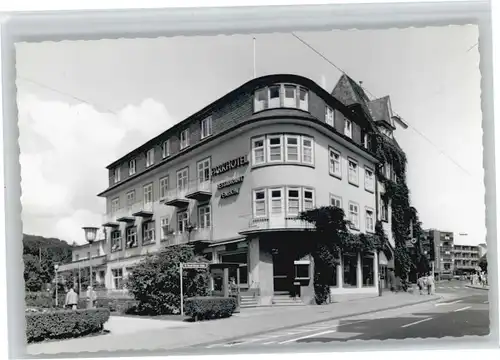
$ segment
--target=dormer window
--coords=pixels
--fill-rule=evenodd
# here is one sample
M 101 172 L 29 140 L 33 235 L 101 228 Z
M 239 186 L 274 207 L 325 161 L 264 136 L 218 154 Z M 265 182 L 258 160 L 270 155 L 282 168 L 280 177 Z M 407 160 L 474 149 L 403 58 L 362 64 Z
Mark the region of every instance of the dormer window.
M 203 139 L 211 135 L 212 133 L 212 117 L 210 116 L 201 121 L 201 139 Z
M 180 137 L 180 148 L 181 150 L 187 148 L 189 145 L 189 129 L 185 129 L 185 130 L 181 132 Z
M 134 175 L 136 172 L 136 160 L 134 159 L 129 161 L 129 176 Z
M 149 167 L 153 165 L 154 163 L 154 149 L 151 149 L 147 151 L 146 156 L 146 167 Z
M 344 130 L 344 134 L 350 138 L 352 138 L 352 122 L 350 120 L 346 119 L 345 118 Z
M 114 179 L 114 183 L 118 183 L 120 180 L 120 170 L 121 169 L 118 168 L 114 169 L 114 174 L 113 174 Z
M 306 111 L 308 111 L 308 91 L 306 88 L 292 84 L 278 84 L 256 90 L 254 94 L 254 112 L 258 112 L 266 109 L 281 108 L 279 107 L 299 109 Z
M 165 141 L 164 141 L 162 145 L 162 158 L 166 158 L 166 157 L 170 156 L 170 141 L 169 139 Z

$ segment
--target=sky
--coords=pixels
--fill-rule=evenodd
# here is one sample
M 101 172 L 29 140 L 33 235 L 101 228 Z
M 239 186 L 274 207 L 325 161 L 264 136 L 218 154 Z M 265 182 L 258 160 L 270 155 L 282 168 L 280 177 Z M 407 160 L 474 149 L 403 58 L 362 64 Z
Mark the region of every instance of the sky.
M 25 233 L 57 237 L 69 242 L 84 243 L 82 227 L 101 224 L 106 202 L 95 195 L 108 186 L 108 164 L 252 78 L 254 74 L 253 34 L 225 36 L 49 42 L 17 44 L 17 76 L 21 158 L 23 225 Z M 328 62 L 291 34 L 255 34 L 255 69 L 257 77 L 278 72 L 297 74 L 310 78 L 331 92 L 342 71 L 357 81 L 375 98 L 390 95 L 393 110 L 411 126 L 405 130 L 399 128 L 394 135 L 408 156 L 408 180 L 412 203 L 417 209 L 424 227 L 455 232 L 457 244 L 476 244 L 485 242 L 484 174 L 482 160 L 482 131 L 481 124 L 479 55 L 477 27 L 473 25 L 379 30 L 361 30 L 294 33 L 329 60 Z

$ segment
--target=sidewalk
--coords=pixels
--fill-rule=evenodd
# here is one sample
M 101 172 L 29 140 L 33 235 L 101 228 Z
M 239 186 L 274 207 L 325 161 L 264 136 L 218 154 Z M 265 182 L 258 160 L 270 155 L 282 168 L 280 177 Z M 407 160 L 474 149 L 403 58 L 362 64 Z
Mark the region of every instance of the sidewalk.
M 171 350 L 208 343 L 228 340 L 245 336 L 251 336 L 273 330 L 309 324 L 322 321 L 396 308 L 443 299 L 441 295 L 423 295 L 404 293 L 384 293 L 382 297 L 374 297 L 320 306 L 275 307 L 246 309 L 230 318 L 193 323 L 188 323 L 181 327 L 152 329 L 128 334 L 111 334 L 100 336 L 54 342 L 49 342 L 29 345 L 27 349 L 28 355 L 45 354 L 77 353 L 104 351 L 150 350 Z
M 489 290 L 489 286 L 488 285 L 484 286 L 480 285 L 468 285 L 470 284 L 466 285 L 465 286 L 472 289 L 487 290 Z

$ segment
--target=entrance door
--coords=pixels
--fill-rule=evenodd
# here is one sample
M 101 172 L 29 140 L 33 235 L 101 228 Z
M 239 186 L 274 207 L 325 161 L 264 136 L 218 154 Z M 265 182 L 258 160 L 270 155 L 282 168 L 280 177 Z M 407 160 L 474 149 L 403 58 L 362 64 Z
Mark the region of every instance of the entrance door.
M 293 290 L 294 270 L 294 258 L 284 251 L 280 250 L 281 251 L 273 251 L 273 263 L 274 285 L 274 294 L 289 294 Z

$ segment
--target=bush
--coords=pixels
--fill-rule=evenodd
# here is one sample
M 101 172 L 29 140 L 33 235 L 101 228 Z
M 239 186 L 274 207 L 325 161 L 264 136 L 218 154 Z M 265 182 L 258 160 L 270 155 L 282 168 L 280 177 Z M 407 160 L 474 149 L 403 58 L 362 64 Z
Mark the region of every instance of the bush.
M 117 298 L 101 297 L 96 299 L 96 307 L 101 308 L 106 308 L 110 310 L 110 312 L 115 312 L 123 314 L 128 313 L 137 306 L 138 302 L 136 300 L 129 298 Z
M 25 306 L 33 308 L 42 308 L 51 309 L 55 308 L 55 297 L 51 297 L 51 293 L 47 292 L 26 292 L 25 297 Z M 58 294 L 58 307 L 61 308 L 64 306 L 66 294 L 64 292 Z
M 185 314 L 196 320 L 205 320 L 219 318 L 225 318 L 231 316 L 235 310 L 237 305 L 237 299 L 234 297 L 196 297 L 194 298 L 190 298 L 185 301 Z
M 108 321 L 110 314 L 109 309 L 91 309 L 87 310 L 60 310 L 45 312 L 26 312 L 26 334 L 28 343 L 49 339 L 58 339 L 78 337 L 102 331 L 104 323 Z
M 188 245 L 177 245 L 168 247 L 158 253 L 147 257 L 134 267 L 128 278 L 127 288 L 129 292 L 137 300 L 136 313 L 140 315 L 153 315 L 176 314 L 180 314 L 180 288 L 179 263 L 194 262 L 207 262 L 204 258 L 195 256 L 193 247 Z M 190 269 L 183 272 L 183 290 L 186 298 L 208 295 L 208 271 L 204 269 Z

